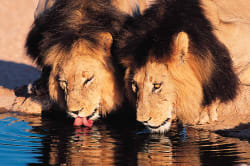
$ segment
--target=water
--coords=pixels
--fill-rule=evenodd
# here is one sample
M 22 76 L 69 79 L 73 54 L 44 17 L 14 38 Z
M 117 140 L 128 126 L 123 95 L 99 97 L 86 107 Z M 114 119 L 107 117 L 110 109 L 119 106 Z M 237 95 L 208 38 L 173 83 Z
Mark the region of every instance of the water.
M 180 128 L 176 126 L 166 135 L 150 134 L 140 125 L 130 120 L 130 122 L 120 119 L 111 122 L 102 120 L 98 121 L 93 128 L 73 127 L 70 120 L 64 118 L 60 118 L 55 115 L 51 117 L 43 116 L 33 116 L 13 114 L 2 111 L 0 114 L 0 165 L 6 166 L 10 165 L 12 166 L 16 165 L 20 166 L 25 165 L 116 165 L 137 165 L 141 166 L 156 165 L 206 165 L 213 166 L 218 165 L 222 166 L 239 165 L 250 165 L 250 145 L 249 140 L 242 140 L 235 138 L 223 137 L 212 132 L 200 131 L 189 128 Z

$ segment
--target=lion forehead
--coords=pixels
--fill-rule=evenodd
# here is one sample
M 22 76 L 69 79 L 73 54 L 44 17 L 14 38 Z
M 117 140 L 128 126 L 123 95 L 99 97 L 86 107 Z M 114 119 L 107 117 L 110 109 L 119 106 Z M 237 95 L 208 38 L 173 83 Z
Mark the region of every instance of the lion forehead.
M 73 76 L 77 78 L 86 78 L 90 77 L 96 73 L 101 70 L 103 70 L 103 67 L 99 61 L 94 58 L 90 58 L 78 56 L 77 56 L 74 58 L 70 59 L 62 65 L 60 65 L 61 69 L 60 70 L 60 75 L 64 75 L 66 77 L 73 77 Z
M 132 73 L 133 77 L 133 79 L 137 82 L 149 82 L 153 84 L 154 83 L 158 83 L 162 82 L 167 79 L 169 79 L 170 75 L 167 69 L 167 65 L 159 62 L 150 62 L 152 61 L 148 62 L 147 61 L 146 65 L 136 70 Z

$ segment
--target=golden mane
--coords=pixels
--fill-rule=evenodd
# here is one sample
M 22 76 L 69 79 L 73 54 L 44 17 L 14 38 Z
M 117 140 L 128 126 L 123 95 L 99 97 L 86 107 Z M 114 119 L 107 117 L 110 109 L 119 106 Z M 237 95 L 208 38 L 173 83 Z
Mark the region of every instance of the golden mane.
M 211 56 L 207 56 L 207 58 L 203 59 L 194 55 L 190 52 L 190 48 L 192 51 L 192 46 L 186 45 L 188 46 L 180 46 L 183 44 L 189 44 L 190 42 L 186 33 L 180 31 L 173 47 L 172 54 L 176 56 L 167 61 L 162 60 L 158 60 L 158 62 L 164 63 L 168 65 L 168 70 L 172 77 L 176 88 L 177 101 L 176 102 L 176 114 L 178 118 L 182 120 L 183 123 L 188 124 L 196 124 L 199 120 L 200 114 L 203 109 L 202 103 L 203 97 L 203 90 L 201 85 L 208 84 L 212 74 L 213 69 L 214 69 L 213 65 L 213 61 Z M 182 47 L 187 47 L 186 53 L 183 53 Z M 181 53 L 181 57 L 177 56 Z M 205 68 L 202 66 L 206 66 Z

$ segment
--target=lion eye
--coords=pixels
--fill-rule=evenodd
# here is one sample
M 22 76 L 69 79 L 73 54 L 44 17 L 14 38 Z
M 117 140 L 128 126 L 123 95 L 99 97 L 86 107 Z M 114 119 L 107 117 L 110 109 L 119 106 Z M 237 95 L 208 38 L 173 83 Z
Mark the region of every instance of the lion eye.
M 154 92 L 160 89 L 162 84 L 163 83 L 154 83 L 153 86 L 153 92 Z
M 132 90 L 134 93 L 137 93 L 138 87 L 135 81 L 133 81 L 131 82 Z
M 89 84 L 94 80 L 94 76 L 91 76 L 91 77 L 87 79 L 84 81 L 84 85 L 88 85 Z

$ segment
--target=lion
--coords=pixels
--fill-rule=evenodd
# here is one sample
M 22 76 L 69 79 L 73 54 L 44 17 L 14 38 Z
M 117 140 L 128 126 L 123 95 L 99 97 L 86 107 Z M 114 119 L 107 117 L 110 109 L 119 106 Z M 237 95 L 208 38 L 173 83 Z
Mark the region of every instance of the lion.
M 204 113 L 209 116 L 208 120 L 217 120 L 217 104 L 224 103 L 233 102 L 236 97 L 242 94 L 239 87 L 245 84 L 249 83 L 249 66 L 250 58 L 249 54 L 250 50 L 246 43 L 250 38 L 249 34 L 250 16 L 246 20 L 247 12 L 240 14 L 232 10 L 226 10 L 230 15 L 222 10 L 225 6 L 233 4 L 237 6 L 236 2 L 230 1 L 186 0 L 160 0 L 156 2 L 140 16 L 134 18 L 123 32 L 119 44 L 120 48 L 117 52 L 120 56 L 121 62 L 126 69 L 125 80 L 125 84 L 127 95 L 136 108 L 137 114 L 137 120 L 141 122 L 153 132 L 158 132 L 162 133 L 166 132 L 170 129 L 172 120 L 176 118 L 182 123 L 188 125 L 195 125 L 203 121 Z M 224 14 L 230 17 L 236 17 L 240 19 L 232 19 L 225 17 L 220 17 Z M 242 0 L 240 5 L 245 9 L 242 3 L 247 1 Z
M 36 19 L 32 28 L 27 37 L 26 46 L 28 55 L 35 60 L 37 64 L 42 70 L 42 78 L 37 83 L 39 89 L 47 89 L 51 100 L 58 105 L 62 109 L 67 111 L 75 120 L 74 125 L 78 126 L 83 125 L 90 127 L 93 125 L 93 121 L 97 119 L 100 115 L 105 115 L 111 111 L 116 109 L 121 106 L 124 100 L 123 93 L 122 71 L 118 64 L 115 56 L 110 53 L 115 39 L 126 19 L 132 11 L 138 12 L 138 5 L 131 0 L 121 2 L 128 3 L 123 8 L 118 1 L 94 0 L 90 1 L 86 0 L 57 0 L 50 8 L 43 11 Z

